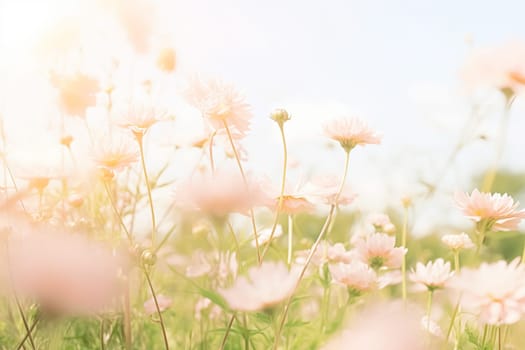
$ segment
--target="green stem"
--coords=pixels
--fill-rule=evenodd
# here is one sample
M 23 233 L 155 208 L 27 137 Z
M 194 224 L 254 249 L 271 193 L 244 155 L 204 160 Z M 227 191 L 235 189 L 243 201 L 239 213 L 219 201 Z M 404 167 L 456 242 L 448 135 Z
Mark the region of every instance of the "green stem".
M 149 179 L 145 162 L 145 159 L 143 143 L 143 134 L 137 134 L 137 139 L 139 146 L 141 160 L 141 164 L 146 184 L 148 198 L 150 210 L 152 226 L 151 241 L 151 245 L 154 250 L 156 242 L 156 220 L 154 206 L 153 202 L 152 195 L 151 185 Z
M 223 124 L 227 133 L 229 141 L 231 145 L 238 166 L 244 183 L 248 190 L 248 182 L 236 147 L 230 130 L 226 120 L 223 120 Z M 256 248 L 257 254 L 258 262 L 260 265 L 262 261 L 260 252 L 258 239 L 257 230 L 253 208 L 250 208 L 250 216 L 254 235 L 254 239 L 256 244 Z
M 429 335 L 430 335 L 431 314 L 432 303 L 433 297 L 433 291 L 431 290 L 430 289 L 428 293 L 427 306 L 427 331 Z M 429 337 L 430 340 L 430 336 Z
M 296 283 L 293 292 L 287 299 L 283 313 L 279 326 L 276 331 L 273 349 L 277 350 L 280 338 L 280 335 L 283 329 L 291 303 L 293 296 L 298 288 L 315 253 L 320 243 L 327 231 L 335 212 L 336 204 L 341 194 L 345 184 L 348 172 L 350 150 L 346 150 L 346 155 L 344 173 L 341 183 L 335 197 L 334 201 L 331 205 L 328 215 L 319 234 L 310 251 Z
M 457 275 L 460 271 L 460 263 L 459 254 L 459 250 L 454 250 L 454 261 L 455 271 Z
M 27 331 L 24 337 L 20 342 L 16 348 L 16 350 L 20 350 L 23 347 L 26 340 L 31 337 L 31 334 L 34 329 L 39 321 L 40 319 L 37 315 L 31 326 Z
M 169 350 L 169 346 L 167 336 L 166 330 L 164 322 L 162 315 L 162 313 L 159 306 L 157 296 L 154 289 L 146 266 L 143 267 L 143 268 L 148 284 L 151 293 L 154 301 L 157 313 L 159 318 L 161 329 L 166 350 Z
M 288 249 L 287 262 L 290 267 L 292 259 L 293 241 L 293 221 L 291 213 L 289 216 L 288 214 Z
M 226 331 L 220 346 L 219 350 L 224 350 L 226 343 L 228 337 L 234 321 L 235 319 L 235 314 L 233 314 L 227 326 Z
M 407 285 L 406 270 L 407 266 L 406 255 L 405 253 L 403 256 L 402 264 L 401 269 L 402 267 L 402 297 L 404 302 L 406 302 L 407 298 Z M 401 243 L 402 247 L 406 248 L 407 242 L 408 219 L 408 207 L 405 207 L 403 219 L 402 232 L 402 241 Z
M 261 263 L 269 248 L 274 236 L 278 222 L 280 212 L 282 208 L 284 197 L 285 188 L 287 172 L 288 153 L 286 139 L 284 129 L 284 124 L 279 124 L 279 126 L 283 147 L 283 168 L 281 182 L 281 186 L 278 204 L 271 230 L 270 237 L 263 251 L 261 258 Z
M 104 186 L 108 197 L 110 201 L 112 208 L 116 215 L 118 219 L 120 224 L 126 235 L 130 244 L 133 244 L 133 239 L 129 231 L 123 221 L 122 215 L 121 215 L 116 206 L 115 200 L 114 200 L 110 190 L 107 182 L 103 181 Z

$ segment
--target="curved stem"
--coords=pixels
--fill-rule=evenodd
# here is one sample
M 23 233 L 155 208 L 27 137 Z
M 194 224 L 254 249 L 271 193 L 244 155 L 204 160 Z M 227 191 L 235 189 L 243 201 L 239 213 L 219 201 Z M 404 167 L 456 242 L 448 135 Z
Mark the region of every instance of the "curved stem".
M 238 166 L 245 185 L 248 190 L 248 183 L 241 161 L 230 130 L 227 122 L 223 119 L 223 124 L 227 133 L 229 141 L 231 145 Z M 254 212 L 252 207 L 250 209 L 250 215 L 254 237 L 256 245 L 257 256 L 259 265 L 261 262 L 261 256 L 259 246 L 257 231 Z
M 269 248 L 274 236 L 278 222 L 280 211 L 282 210 L 285 188 L 287 172 L 288 153 L 286 139 L 284 131 L 284 125 L 279 124 L 279 126 L 283 147 L 283 168 L 281 182 L 281 186 L 278 204 L 271 230 L 270 237 L 263 250 L 261 258 L 261 263 Z
M 213 152 L 213 146 L 214 138 L 216 134 L 216 131 L 214 131 L 211 135 L 209 139 L 209 153 L 210 165 L 212 173 L 216 172 L 215 171 L 215 166 Z
M 407 266 L 406 255 L 405 253 L 403 256 L 402 264 L 401 269 L 402 267 L 402 297 L 404 302 L 406 302 L 407 298 L 407 287 L 406 270 Z M 406 248 L 407 242 L 408 219 L 408 208 L 409 207 L 405 206 L 403 221 L 402 232 L 402 241 L 401 243 L 402 247 Z
M 123 221 L 123 219 L 121 215 L 116 206 L 116 204 L 106 181 L 104 181 L 104 186 L 112 207 L 118 219 L 120 224 L 124 231 L 131 245 L 133 243 L 133 239 L 129 231 Z
M 233 314 L 227 326 L 225 334 L 222 341 L 219 349 L 222 350 L 225 348 L 226 342 L 235 319 L 235 314 Z
M 276 331 L 273 349 L 277 350 L 279 342 L 280 335 L 283 329 L 291 303 L 293 296 L 298 288 L 315 253 L 321 241 L 324 237 L 333 218 L 335 212 L 336 204 L 342 192 L 346 181 L 348 170 L 350 150 L 349 149 L 346 154 L 344 173 L 342 180 L 337 193 L 336 193 L 334 201 L 331 205 L 328 215 L 318 236 L 311 249 L 310 250 L 304 265 L 299 275 L 293 291 L 287 300 L 279 326 Z
M 165 326 L 160 308 L 158 303 L 157 296 L 154 289 L 146 266 L 143 267 L 143 268 L 148 284 L 151 293 L 155 304 L 156 309 L 159 319 L 163 337 L 164 343 L 166 350 L 169 350 L 169 346 Z
M 145 180 L 146 184 L 148 198 L 150 210 L 152 226 L 151 243 L 152 247 L 155 247 L 156 241 L 156 221 L 153 201 L 152 197 L 152 193 L 151 186 L 149 179 L 145 162 L 145 159 L 143 143 L 143 135 L 138 135 L 137 139 L 139 146 L 142 167 Z

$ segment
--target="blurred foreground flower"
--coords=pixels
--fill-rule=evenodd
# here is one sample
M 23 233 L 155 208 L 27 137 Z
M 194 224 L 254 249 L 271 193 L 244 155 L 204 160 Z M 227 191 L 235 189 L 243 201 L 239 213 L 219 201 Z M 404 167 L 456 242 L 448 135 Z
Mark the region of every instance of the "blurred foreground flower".
M 377 277 L 375 271 L 366 264 L 359 261 L 353 261 L 349 263 L 340 263 L 329 265 L 329 270 L 332 276 L 334 282 L 338 283 L 347 287 L 350 296 L 355 297 L 359 296 L 363 293 L 375 289 L 377 286 Z
M 110 135 L 105 135 L 96 140 L 92 152 L 92 157 L 95 165 L 104 170 L 112 172 L 121 170 L 129 166 L 138 161 L 139 157 L 138 148 L 135 142 L 128 138 L 118 134 L 114 134 Z
M 43 311 L 53 314 L 80 315 L 97 313 L 103 311 L 120 294 L 120 284 L 119 275 L 125 267 L 125 260 L 103 245 L 89 241 L 84 237 L 77 235 L 42 231 L 25 234 L 14 234 L 10 237 L 9 246 L 9 266 L 13 289 L 18 295 L 34 299 Z
M 161 294 L 160 294 L 158 295 L 157 296 L 157 301 L 161 312 L 164 311 L 172 305 L 172 299 Z M 155 306 L 155 301 L 152 297 L 143 304 L 146 315 L 152 315 L 157 313 L 156 304 Z
M 61 75 L 57 73 L 51 73 L 51 83 L 58 89 L 59 95 L 59 102 L 65 114 L 71 116 L 78 116 L 84 118 L 87 108 L 96 104 L 96 94 L 99 90 L 99 82 L 95 79 L 89 76 L 79 72 L 68 75 Z
M 525 310 L 525 266 L 520 264 L 519 259 L 516 259 L 510 263 L 504 261 L 500 261 L 490 264 L 484 263 L 477 269 L 462 269 L 461 273 L 452 281 L 451 286 L 459 292 L 462 293 L 461 304 L 464 309 L 474 312 L 479 315 L 479 319 L 483 323 L 491 325 L 512 324 L 518 322 L 522 317 Z
M 267 262 L 263 262 L 260 266 L 251 268 L 248 272 L 248 278 L 244 277 L 239 277 L 231 288 L 218 290 L 233 310 L 244 311 L 259 311 L 269 309 L 286 299 L 294 292 L 299 276 L 299 270 L 294 268 L 290 272 L 283 263 Z
M 458 234 L 454 234 L 446 235 L 442 237 L 442 242 L 450 249 L 454 251 L 457 251 L 465 249 L 469 249 L 475 247 L 475 246 L 470 238 L 467 234 L 463 232 L 464 233 Z
M 502 91 L 508 98 L 524 89 L 525 85 L 525 43 L 515 41 L 506 43 L 502 45 L 474 50 L 466 62 L 461 72 L 461 76 L 469 88 L 496 88 Z
M 324 350 L 356 349 L 363 350 L 432 350 L 437 348 L 425 343 L 424 331 L 420 325 L 421 316 L 419 312 L 410 307 L 397 303 L 373 305 L 361 311 L 349 327 L 322 348 Z

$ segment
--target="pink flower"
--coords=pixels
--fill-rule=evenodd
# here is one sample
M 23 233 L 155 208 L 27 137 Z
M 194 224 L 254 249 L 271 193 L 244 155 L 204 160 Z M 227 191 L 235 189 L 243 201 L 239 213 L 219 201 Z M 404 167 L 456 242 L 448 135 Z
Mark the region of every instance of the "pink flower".
M 376 232 L 393 233 L 395 232 L 395 227 L 392 223 L 388 215 L 381 213 L 374 213 L 376 214 L 372 214 L 368 217 L 367 222 L 373 226 Z
M 340 143 L 343 148 L 347 151 L 349 151 L 358 145 L 375 144 L 379 144 L 382 137 L 371 130 L 365 122 L 356 118 L 348 118 L 342 119 L 334 120 L 325 125 L 325 134 L 330 138 Z
M 115 297 L 119 294 L 120 286 L 118 275 L 124 266 L 124 261 L 102 245 L 89 241 L 85 237 L 78 235 L 49 232 L 32 232 L 23 236 L 18 234 L 11 236 L 9 247 L 9 266 L 12 277 L 12 286 L 18 295 L 34 299 L 44 311 L 56 314 L 81 315 L 97 313 L 110 306 Z
M 245 102 L 243 97 L 236 92 L 232 86 L 217 80 L 212 80 L 202 81 L 198 79 L 194 79 L 191 83 L 191 85 L 186 94 L 189 103 L 198 109 L 215 130 L 220 131 L 226 129 L 225 124 L 239 133 L 244 136 L 249 128 L 250 120 L 252 116 L 249 105 Z
M 484 262 L 478 269 L 462 269 L 461 273 L 452 281 L 451 286 L 459 291 L 462 295 L 461 304 L 464 309 L 479 313 L 479 317 L 482 322 L 491 325 L 512 324 L 519 321 L 525 311 L 525 266 L 520 264 L 519 258 L 510 263 L 503 261 L 489 264 Z
M 347 264 L 343 263 L 340 263 L 329 265 L 329 269 L 333 279 L 337 283 L 347 286 L 353 294 L 358 295 L 376 288 L 377 284 L 377 277 L 375 271 L 366 264 L 359 261 L 354 261 Z
M 237 171 L 231 171 L 222 169 L 218 169 L 213 175 L 200 174 L 193 177 L 180 185 L 176 193 L 177 201 L 188 206 L 190 209 L 199 210 L 204 214 L 219 218 L 223 218 L 231 213 L 248 214 L 249 210 L 255 206 L 260 205 L 266 201 L 266 197 L 258 183 L 248 176 L 247 180 L 248 184 L 246 186 L 242 177 Z
M 325 241 L 320 244 L 317 249 L 313 256 L 311 261 L 311 265 L 320 266 L 326 263 L 330 263 L 329 264 L 342 262 L 343 263 L 350 263 L 353 258 L 352 252 L 346 250 L 342 243 L 336 243 L 332 245 Z M 298 258 L 297 256 L 296 262 L 303 265 L 310 251 L 307 250 L 297 252 Z
M 471 194 L 460 192 L 455 194 L 455 199 L 459 207 L 463 212 L 466 217 L 477 223 L 484 224 L 487 230 L 498 231 L 509 231 L 516 230 L 522 219 L 525 218 L 525 210 L 517 210 L 519 202 L 515 201 L 506 193 L 502 195 L 498 193 L 493 194 L 480 192 L 476 188 Z
M 315 206 L 305 197 L 300 196 L 296 195 L 284 195 L 282 198 L 280 212 L 290 215 L 293 215 L 301 213 L 309 213 L 315 210 Z M 277 210 L 279 203 L 279 197 L 275 201 L 275 207 Z
M 144 134 L 154 124 L 166 117 L 167 112 L 145 101 L 140 101 L 134 100 L 120 106 L 116 106 L 116 121 L 118 125 L 128 128 L 135 134 Z
M 172 299 L 161 294 L 159 294 L 155 297 L 157 297 L 157 301 L 161 312 L 164 311 L 172 305 Z M 146 315 L 152 315 L 157 313 L 157 309 L 153 298 L 151 298 L 144 303 L 144 308 Z
M 514 94 L 525 87 L 525 43 L 514 41 L 497 46 L 484 48 L 475 50 L 467 60 L 461 72 L 461 76 L 469 88 L 486 87 L 490 87 L 499 89 L 503 91 L 507 90 Z
M 283 263 L 267 262 L 263 262 L 260 266 L 251 268 L 248 272 L 248 277 L 239 277 L 231 288 L 227 289 L 220 289 L 219 292 L 233 310 L 244 311 L 257 311 L 271 308 L 291 296 L 295 289 L 298 282 L 298 269 L 293 268 L 290 272 Z
M 259 230 L 257 231 L 258 239 L 258 243 L 259 245 L 263 245 L 267 244 L 270 240 L 272 230 L 271 228 L 267 228 L 265 229 Z M 273 240 L 283 235 L 283 230 L 281 225 L 277 225 L 274 231 L 272 239 Z M 256 245 L 255 238 L 251 243 L 251 244 L 254 248 Z
M 110 172 L 122 170 L 125 168 L 130 166 L 139 159 L 138 148 L 135 142 L 131 139 L 122 135 L 116 134 L 111 135 L 104 135 L 98 138 L 94 144 L 92 152 L 92 158 L 95 164 L 98 168 L 106 170 Z
M 439 289 L 444 288 L 446 284 L 452 276 L 451 267 L 449 262 L 445 263 L 443 259 L 440 258 L 433 262 L 428 262 L 426 266 L 421 263 L 417 263 L 415 271 L 413 270 L 409 276 L 412 281 L 427 288 L 428 290 L 433 291 Z
M 309 184 L 308 192 L 310 192 L 313 196 L 319 198 L 323 204 L 332 205 L 342 206 L 349 205 L 353 202 L 357 195 L 351 192 L 348 187 L 344 187 L 338 197 L 337 195 L 339 190 L 341 180 L 336 177 L 332 176 L 327 176 L 323 177 L 319 177 L 312 180 L 311 184 Z
M 379 304 L 367 307 L 357 315 L 351 325 L 322 348 L 324 350 L 339 350 L 343 349 L 362 350 L 431 350 L 435 348 L 425 344 L 425 336 L 424 331 L 420 325 L 421 314 L 412 308 L 399 303 L 391 303 L 389 304 Z
M 475 247 L 475 246 L 470 238 L 467 234 L 463 232 L 464 233 L 458 234 L 452 234 L 446 235 L 442 237 L 442 242 L 449 248 L 454 251 L 458 251 L 464 249 L 469 249 Z
M 63 75 L 53 72 L 52 71 L 51 80 L 52 84 L 58 89 L 59 95 L 59 102 L 65 113 L 70 116 L 74 116 L 85 117 L 86 110 L 87 108 L 96 104 L 96 94 L 99 90 L 99 82 L 95 79 L 89 76 L 79 72 L 68 75 Z
M 356 241 L 355 246 L 356 253 L 359 259 L 373 268 L 378 269 L 382 267 L 397 268 L 401 266 L 403 258 L 407 251 L 407 249 L 403 247 L 395 247 L 395 238 L 383 233 L 375 233 L 365 237 Z

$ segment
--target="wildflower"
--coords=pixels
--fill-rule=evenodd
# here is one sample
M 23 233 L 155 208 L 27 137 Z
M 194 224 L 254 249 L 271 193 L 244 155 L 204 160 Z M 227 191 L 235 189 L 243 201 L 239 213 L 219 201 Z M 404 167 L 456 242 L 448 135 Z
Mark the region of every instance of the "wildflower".
M 94 143 L 92 158 L 98 168 L 112 172 L 115 171 L 121 170 L 133 164 L 139 159 L 137 145 L 129 138 L 116 134 L 118 135 L 105 135 L 100 137 L 98 141 Z
M 198 210 L 204 214 L 217 218 L 223 218 L 231 213 L 238 213 L 246 215 L 250 209 L 265 202 L 266 198 L 258 183 L 248 176 L 247 181 L 247 186 L 243 184 L 244 180 L 237 172 L 221 169 L 217 169 L 213 175 L 206 175 L 202 174 L 193 176 L 191 179 L 182 184 L 177 192 L 177 200 L 186 205 L 191 209 Z
M 495 194 L 480 192 L 476 188 L 470 195 L 467 193 L 456 193 L 455 199 L 459 207 L 463 212 L 465 216 L 483 227 L 489 231 L 509 231 L 516 230 L 522 219 L 525 218 L 525 210 L 517 210 L 519 202 L 515 202 L 508 194 L 504 194 L 494 193 Z
M 161 294 L 160 294 L 156 296 L 160 312 L 167 310 L 172 304 L 172 299 Z M 143 304 L 146 315 L 152 315 L 157 313 L 157 309 L 155 303 L 155 301 L 152 297 Z
M 51 78 L 52 84 L 58 89 L 59 95 L 59 102 L 64 111 L 67 115 L 74 116 L 85 117 L 85 113 L 87 108 L 96 104 L 96 94 L 99 90 L 99 84 L 97 80 L 83 73 L 78 72 L 70 75 L 63 75 L 56 73 L 52 73 Z
M 198 300 L 195 306 L 195 318 L 198 322 L 204 317 L 208 319 L 213 320 L 217 319 L 222 313 L 222 309 L 217 305 L 213 304 L 211 300 L 203 297 Z
M 381 136 L 372 131 L 364 121 L 356 118 L 348 118 L 344 119 L 333 120 L 325 126 L 325 134 L 330 138 L 340 143 L 343 148 L 348 152 L 358 145 L 375 144 L 379 144 L 381 141 Z
M 243 97 L 236 92 L 233 87 L 217 80 L 201 81 L 195 78 L 192 82 L 186 94 L 189 103 L 199 110 L 205 118 L 215 130 L 220 131 L 225 130 L 227 126 L 233 129 L 244 136 L 249 128 L 250 120 L 252 116 L 249 105 L 245 102 Z
M 355 318 L 354 322 L 321 349 L 326 350 L 354 349 L 379 350 L 430 350 L 435 348 L 425 344 L 425 338 L 422 327 L 420 327 L 420 317 L 419 313 L 411 307 L 407 307 L 398 303 L 383 303 L 368 307 L 360 312 Z
M 284 109 L 276 109 L 271 113 L 270 118 L 273 120 L 278 123 L 278 125 L 282 128 L 285 122 L 290 120 L 291 118 L 287 111 Z
M 326 263 L 330 264 L 342 262 L 343 263 L 350 263 L 354 256 L 351 252 L 346 250 L 343 244 L 339 243 L 332 245 L 327 242 L 322 242 L 317 248 L 311 259 L 311 264 L 316 266 L 320 266 Z M 298 257 L 296 259 L 297 264 L 304 264 L 308 255 L 310 251 L 307 250 L 297 252 Z
M 507 95 L 507 98 L 522 90 L 525 86 L 525 43 L 515 41 L 506 43 L 498 46 L 479 49 L 475 50 L 467 60 L 461 72 L 462 78 L 469 88 L 481 88 L 486 87 L 498 89 Z
M 373 269 L 378 269 L 382 267 L 394 268 L 398 268 L 401 266 L 403 258 L 407 251 L 407 249 L 403 247 L 395 247 L 395 238 L 383 233 L 375 233 L 365 237 L 356 241 L 355 246 L 357 257 L 363 262 L 370 265 Z
M 18 234 L 11 236 L 11 241 L 9 245 L 9 266 L 12 272 L 13 282 L 13 288 L 18 295 L 34 299 L 40 306 L 42 310 L 54 314 L 80 315 L 98 313 L 110 304 L 119 293 L 120 289 L 118 274 L 123 266 L 123 259 L 116 256 L 107 248 L 78 235 L 49 232 L 43 232 L 32 232 L 23 236 Z
M 124 105 L 117 106 L 116 110 L 117 120 L 117 124 L 123 127 L 129 128 L 136 136 L 144 135 L 150 127 L 162 119 L 167 115 L 166 111 L 157 108 L 150 103 L 145 101 L 140 101 L 134 100 Z
M 298 270 L 292 269 L 290 272 L 283 263 L 267 262 L 263 262 L 260 266 L 251 268 L 248 272 L 248 277 L 239 277 L 231 288 L 227 289 L 220 289 L 219 292 L 233 310 L 244 311 L 257 311 L 269 309 L 275 306 L 292 295 L 298 282 Z
M 432 335 L 436 337 L 441 338 L 443 337 L 443 332 L 440 326 L 433 320 L 428 318 L 428 316 L 424 316 L 421 320 L 421 327 Z
M 325 176 L 313 179 L 305 192 L 311 193 L 313 197 L 315 197 L 321 200 L 323 204 L 331 205 L 333 204 L 339 206 L 350 205 L 358 195 L 351 192 L 346 186 L 342 188 L 341 192 L 339 194 L 340 188 L 340 179 L 333 176 Z
M 290 194 L 288 195 L 283 195 L 281 202 L 278 197 L 275 201 L 275 206 L 278 207 L 280 201 L 281 203 L 280 212 L 290 215 L 295 215 L 295 214 L 312 212 L 315 208 L 313 204 L 305 197 L 300 195 L 294 195 Z
M 392 223 L 388 215 L 381 213 L 374 213 L 376 214 L 372 214 L 368 217 L 367 222 L 373 226 L 376 232 L 381 232 L 388 233 L 390 234 L 395 232 L 395 227 Z
M 462 293 L 461 304 L 464 309 L 477 313 L 481 321 L 486 324 L 493 325 L 512 324 L 518 322 L 522 317 L 525 310 L 525 269 L 524 265 L 520 265 L 519 258 L 509 263 L 502 261 L 489 264 L 484 262 L 478 269 L 462 269 L 461 273 L 452 281 L 451 286 L 455 289 Z
M 464 233 L 458 234 L 452 234 L 446 235 L 442 237 L 442 242 L 450 249 L 454 251 L 458 251 L 464 249 L 469 249 L 474 247 L 475 246 L 470 238 L 467 234 L 463 232 Z
M 347 264 L 345 263 L 340 263 L 329 265 L 329 270 L 332 276 L 334 282 L 344 285 L 347 287 L 351 296 L 356 296 L 376 288 L 377 284 L 377 277 L 375 271 L 366 264 L 359 261 L 354 261 Z
M 430 292 L 431 291 L 444 288 L 446 284 L 452 276 L 451 267 L 449 262 L 445 263 L 443 259 L 440 258 L 433 262 L 428 262 L 426 266 L 421 263 L 417 263 L 415 272 L 414 269 L 409 276 L 412 281 L 427 288 Z

